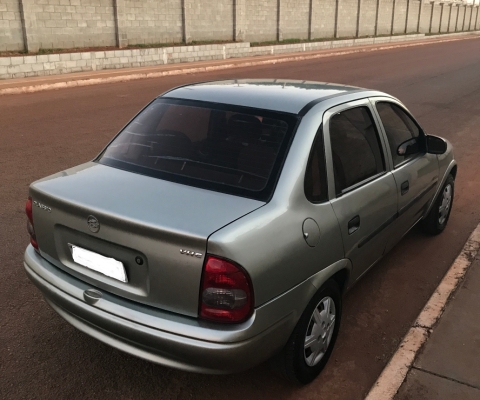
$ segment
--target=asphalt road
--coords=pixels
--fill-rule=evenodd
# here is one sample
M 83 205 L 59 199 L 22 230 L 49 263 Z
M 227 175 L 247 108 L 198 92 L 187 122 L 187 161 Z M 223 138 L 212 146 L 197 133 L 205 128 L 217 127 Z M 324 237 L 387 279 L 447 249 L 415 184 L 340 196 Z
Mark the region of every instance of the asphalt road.
M 219 398 L 238 399 L 361 399 L 370 388 L 479 220 L 480 172 L 480 39 L 458 41 L 268 66 L 70 89 L 32 94 L 0 97 L 0 399 L 7 399 L 215 399 Z M 345 83 L 387 91 L 403 100 L 429 133 L 444 136 L 453 142 L 459 165 L 454 206 L 448 227 L 442 235 L 432 238 L 415 229 L 347 294 L 340 334 L 330 362 L 320 377 L 307 387 L 297 387 L 282 381 L 264 364 L 242 374 L 227 376 L 207 376 L 182 372 L 155 365 L 117 351 L 77 331 L 53 312 L 23 272 L 22 257 L 27 240 L 24 204 L 29 183 L 44 176 L 92 159 L 121 127 L 148 101 L 166 89 L 188 82 L 232 77 L 290 78 Z

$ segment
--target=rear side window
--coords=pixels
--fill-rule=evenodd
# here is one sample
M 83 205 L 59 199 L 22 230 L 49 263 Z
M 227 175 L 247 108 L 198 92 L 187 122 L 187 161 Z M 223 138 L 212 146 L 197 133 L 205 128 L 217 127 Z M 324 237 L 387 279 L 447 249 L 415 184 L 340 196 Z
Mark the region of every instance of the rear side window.
M 271 195 L 297 121 L 295 116 L 255 109 L 238 108 L 199 102 L 158 99 L 150 105 L 133 120 L 114 140 L 105 150 L 98 161 L 104 164 L 177 182 L 263 200 L 268 199 Z
M 320 126 L 314 143 L 312 147 L 306 171 L 305 180 L 305 194 L 308 200 L 314 203 L 318 203 L 327 200 L 328 196 L 326 173 L 326 167 L 324 151 L 324 143 L 322 126 Z
M 400 145 L 406 141 L 411 140 L 415 142 L 419 141 L 420 131 L 418 127 L 408 114 L 400 107 L 395 104 L 387 102 L 378 102 L 376 106 L 387 136 L 392 157 L 394 166 L 396 166 L 406 160 L 406 157 L 397 154 L 397 150 Z M 418 154 L 421 150 L 420 143 L 417 144 Z M 411 158 L 415 156 L 415 154 L 411 154 L 407 158 Z
M 357 107 L 339 113 L 330 118 L 330 136 L 335 182 L 336 193 L 340 194 L 350 187 L 382 172 L 385 171 L 385 167 L 378 134 L 370 112 L 367 107 Z

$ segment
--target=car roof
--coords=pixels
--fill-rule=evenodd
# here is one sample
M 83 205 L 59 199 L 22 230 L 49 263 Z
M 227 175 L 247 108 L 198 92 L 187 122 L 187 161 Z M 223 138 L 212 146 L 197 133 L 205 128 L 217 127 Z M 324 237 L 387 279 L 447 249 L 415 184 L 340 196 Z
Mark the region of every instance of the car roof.
M 357 87 L 338 84 L 309 81 L 277 79 L 239 79 L 196 83 L 178 87 L 162 95 L 165 98 L 171 98 L 203 101 L 249 107 L 296 114 L 301 114 L 308 110 L 308 105 L 333 97 L 352 97 L 348 100 L 344 98 L 341 102 L 355 99 L 373 95 L 384 95 L 386 94 Z

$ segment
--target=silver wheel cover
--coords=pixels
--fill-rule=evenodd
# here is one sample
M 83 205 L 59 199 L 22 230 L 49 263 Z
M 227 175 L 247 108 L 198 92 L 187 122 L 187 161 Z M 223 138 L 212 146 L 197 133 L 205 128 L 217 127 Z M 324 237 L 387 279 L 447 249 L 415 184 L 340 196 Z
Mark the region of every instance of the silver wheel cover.
M 440 225 L 443 225 L 448 217 L 451 206 L 452 200 L 452 196 L 453 192 L 451 184 L 449 184 L 443 189 L 442 196 L 442 200 L 439 209 L 439 214 L 438 221 Z
M 336 311 L 335 304 L 332 298 L 327 296 L 320 301 L 314 310 L 309 322 L 306 333 L 304 343 L 304 356 L 306 364 L 312 367 L 318 364 L 324 356 L 330 344 L 332 338 L 335 325 L 335 321 Z

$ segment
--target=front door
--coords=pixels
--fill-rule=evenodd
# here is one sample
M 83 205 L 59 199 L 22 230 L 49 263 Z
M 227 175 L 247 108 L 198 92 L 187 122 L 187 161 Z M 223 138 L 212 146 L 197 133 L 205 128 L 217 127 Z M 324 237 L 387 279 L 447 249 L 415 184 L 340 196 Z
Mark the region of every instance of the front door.
M 367 99 L 343 104 L 330 110 L 324 114 L 325 147 L 328 169 L 327 173 L 329 182 L 329 197 L 340 226 L 344 246 L 345 256 L 351 260 L 353 268 L 353 279 L 357 279 L 383 255 L 388 240 L 383 232 L 396 216 L 397 208 L 397 189 L 392 173 L 388 171 L 385 160 L 386 145 L 379 133 L 372 114 L 371 105 Z
M 398 103 L 394 102 L 390 99 L 379 99 L 372 99 L 388 142 L 388 147 L 398 194 L 398 204 L 397 208 L 398 218 L 392 226 L 389 233 L 390 239 L 387 247 L 387 251 L 397 243 L 414 225 L 417 221 L 423 217 L 438 185 L 438 164 L 436 155 L 426 153 L 425 135 L 411 115 Z M 399 149 L 403 143 L 409 144 L 411 154 L 405 155 L 399 154 Z M 402 146 L 401 153 L 407 148 Z

